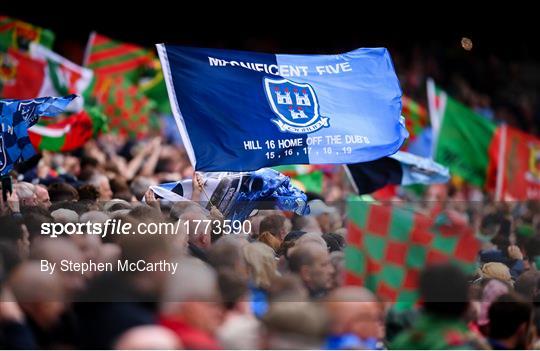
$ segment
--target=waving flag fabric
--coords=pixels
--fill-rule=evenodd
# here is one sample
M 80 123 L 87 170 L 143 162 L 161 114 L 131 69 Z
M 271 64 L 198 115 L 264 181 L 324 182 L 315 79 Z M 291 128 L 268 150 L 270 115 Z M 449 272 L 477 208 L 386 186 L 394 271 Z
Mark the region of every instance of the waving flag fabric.
M 418 300 L 418 278 L 422 269 L 431 264 L 450 262 L 457 264 L 469 273 L 473 272 L 476 267 L 476 260 L 480 245 L 474 234 L 474 230 L 445 212 L 435 217 L 419 213 L 407 207 L 363 201 L 359 197 L 355 196 L 347 200 L 349 246 L 345 249 L 346 283 L 352 285 L 361 285 L 370 289 L 383 301 L 395 301 L 400 308 L 412 307 Z
M 408 135 L 401 114 L 401 89 L 388 51 L 384 48 L 365 48 L 338 55 L 284 55 L 181 47 L 161 44 L 157 46 L 165 77 L 172 109 L 191 161 L 197 171 L 248 171 L 272 166 L 290 164 L 339 164 L 371 161 L 394 153 L 399 149 Z
M 433 156 L 435 160 L 448 167 L 453 175 L 459 176 L 468 182 L 481 188 L 485 187 L 488 177 L 489 155 L 496 142 L 495 135 L 497 127 L 493 122 L 480 115 L 451 97 L 444 91 L 435 86 L 434 81 L 428 80 L 428 99 L 433 132 Z
M 396 154 L 373 161 L 346 165 L 347 172 L 358 194 L 366 194 L 371 193 L 389 184 L 402 185 L 423 184 L 446 183 L 449 179 L 449 172 L 447 168 L 435 162 L 430 159 L 421 157 L 407 152 L 399 151 Z
M 4 55 L 5 65 L 2 72 L 4 76 L 0 81 L 0 97 L 14 99 L 30 99 L 42 96 L 63 96 L 71 94 L 83 95 L 89 87 L 93 79 L 93 72 L 72 62 L 48 49 L 32 42 L 28 54 L 15 50 L 10 50 Z M 78 112 L 83 108 L 84 99 L 80 98 L 68 107 L 70 111 Z
M 0 100 L 0 124 L 1 128 L 0 141 L 0 175 L 7 174 L 13 167 L 16 162 L 23 161 L 33 156 L 35 152 L 28 135 L 28 128 L 34 125 L 42 115 L 52 117 L 63 112 L 71 101 L 76 98 L 76 94 L 64 97 L 46 97 L 29 100 L 18 100 L 10 99 Z
M 38 123 L 29 129 L 29 136 L 33 146 L 38 150 L 43 150 L 59 152 L 65 152 L 74 150 L 80 148 L 90 139 L 99 133 L 107 129 L 106 118 L 97 107 L 93 107 L 71 115 L 61 121 L 49 123 Z
M 95 95 L 99 95 L 108 81 L 121 76 L 139 91 L 156 104 L 156 108 L 161 112 L 170 114 L 170 106 L 160 64 L 155 52 L 134 44 L 111 39 L 94 31 L 90 36 L 86 50 L 85 61 L 84 65 L 94 70 L 96 76 Z
M 272 169 L 262 169 L 254 172 L 238 173 L 222 173 L 218 174 L 206 173 L 204 190 L 200 197 L 202 203 L 209 211 L 212 205 L 216 206 L 227 219 L 236 220 L 245 220 L 255 209 L 270 209 L 277 208 L 281 210 L 295 212 L 300 215 L 308 214 L 307 197 L 304 193 L 290 183 L 290 178 Z M 192 180 L 166 183 L 151 187 L 152 191 L 160 198 L 170 201 L 184 201 L 191 198 Z
M 0 52 L 4 52 L 10 49 L 14 49 L 22 51 L 28 51 L 30 43 L 35 42 L 51 49 L 54 42 L 55 36 L 53 32 L 16 19 L 1 15 L 0 16 Z

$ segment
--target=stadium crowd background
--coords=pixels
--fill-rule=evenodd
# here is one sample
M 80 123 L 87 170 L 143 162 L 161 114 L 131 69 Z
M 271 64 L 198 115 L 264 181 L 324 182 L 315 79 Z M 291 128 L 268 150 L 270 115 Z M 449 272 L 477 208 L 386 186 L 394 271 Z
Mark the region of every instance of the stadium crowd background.
M 493 203 L 490 195 L 463 184 L 434 185 L 424 193 L 424 200 L 437 193 L 437 201 L 466 220 L 484 240 L 475 276 L 466 276 L 457 268 L 446 264 L 425 269 L 419 283 L 423 304 L 414 310 L 396 313 L 388 301 L 383 301 L 362 287 L 343 286 L 344 250 L 347 244 L 346 220 L 340 203 L 352 189 L 342 171 L 327 173 L 322 194 L 312 194 L 312 215 L 300 218 L 276 211 L 261 211 L 253 218 L 251 234 L 219 237 L 200 232 L 195 235 L 115 237 L 103 239 L 89 235 L 47 239 L 40 235 L 41 222 L 104 222 L 111 218 L 134 222 L 163 222 L 214 218 L 193 203 L 158 204 L 147 188 L 164 181 L 194 177 L 186 152 L 162 135 L 138 142 L 104 134 L 73 154 L 45 153 L 33 169 L 26 169 L 26 181 L 18 180 L 8 201 L 1 203 L 0 267 L 2 296 L 0 303 L 0 345 L 5 348 L 115 348 L 119 349 L 156 348 L 218 349 L 283 348 L 533 348 L 540 338 L 540 322 L 535 313 L 540 284 L 535 258 L 540 255 L 540 214 L 538 202 Z M 522 51 L 508 58 L 507 53 L 490 54 L 484 46 L 481 56 L 463 49 L 458 38 L 449 42 L 389 47 L 405 94 L 426 105 L 425 80 L 430 75 L 451 94 L 486 117 L 539 135 L 540 110 L 539 99 L 540 65 Z M 112 262 L 118 259 L 176 260 L 184 268 L 174 276 L 157 272 L 81 274 L 70 272 L 52 275 L 40 271 L 39 260 L 58 262 L 62 260 Z M 67 39 L 59 43 L 59 52 L 79 63 L 85 43 Z M 275 39 L 246 40 L 239 49 L 275 51 Z M 517 224 L 527 223 L 534 233 L 525 237 L 516 232 Z M 47 23 L 19 15 L 24 20 L 47 27 Z M 137 42 L 126 35 L 117 39 Z M 147 204 L 139 202 L 146 194 Z

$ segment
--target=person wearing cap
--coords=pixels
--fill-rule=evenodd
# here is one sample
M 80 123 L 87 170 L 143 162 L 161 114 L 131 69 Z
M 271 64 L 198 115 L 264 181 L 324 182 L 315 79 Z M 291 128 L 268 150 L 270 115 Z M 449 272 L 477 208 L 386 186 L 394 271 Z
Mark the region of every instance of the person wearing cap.
M 512 286 L 513 284 L 512 276 L 508 267 L 502 263 L 498 262 L 489 262 L 485 264 L 480 268 L 480 275 L 482 279 L 496 279 L 506 283 Z

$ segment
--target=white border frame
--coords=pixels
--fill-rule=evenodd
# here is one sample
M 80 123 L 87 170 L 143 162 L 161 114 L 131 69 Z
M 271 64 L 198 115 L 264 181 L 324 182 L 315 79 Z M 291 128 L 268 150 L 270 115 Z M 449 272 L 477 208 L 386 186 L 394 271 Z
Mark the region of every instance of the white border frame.
M 189 158 L 192 166 L 195 170 L 196 163 L 196 159 L 193 147 L 186 128 L 185 121 L 180 110 L 176 96 L 174 85 L 171 72 L 165 44 L 156 44 L 156 46 L 162 69 L 167 89 L 170 105 L 178 127 L 181 136 Z

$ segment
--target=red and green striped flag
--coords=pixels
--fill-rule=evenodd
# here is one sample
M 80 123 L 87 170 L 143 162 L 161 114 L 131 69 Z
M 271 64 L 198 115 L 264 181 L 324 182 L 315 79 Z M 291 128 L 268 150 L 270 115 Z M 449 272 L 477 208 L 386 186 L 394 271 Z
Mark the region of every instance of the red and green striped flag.
M 121 76 L 119 76 L 106 80 L 104 86 L 104 93 L 98 98 L 97 102 L 103 106 L 104 113 L 108 118 L 109 127 L 112 132 L 138 139 L 146 137 L 156 126 L 156 119 L 153 113 L 154 103 L 141 93 L 136 87 Z
M 457 175 L 467 182 L 482 188 L 486 186 L 488 177 L 489 155 L 497 140 L 494 136 L 497 128 L 495 124 L 449 96 L 435 85 L 432 81 L 428 81 L 428 97 L 430 114 L 433 131 L 433 153 L 435 161 L 449 168 L 452 175 Z
M 407 145 L 414 141 L 420 134 L 429 124 L 429 117 L 426 108 L 421 105 L 410 98 L 404 95 L 402 97 L 402 114 L 405 118 L 406 127 L 409 133 L 409 137 L 406 141 L 403 148 L 405 150 L 407 149 Z
M 138 83 L 139 78 L 146 65 L 151 65 L 153 60 L 153 53 L 146 49 L 132 44 L 116 41 L 102 35 L 93 32 L 90 36 L 85 57 L 84 65 L 94 70 L 95 74 L 99 79 L 117 75 L 123 75 L 133 83 Z
M 6 16 L 0 15 L 0 52 L 5 52 L 9 49 L 12 49 L 24 51 L 28 51 L 30 42 L 38 43 L 50 49 L 53 45 L 55 37 L 53 32 L 16 19 L 11 18 Z
M 364 201 L 355 195 L 347 200 L 348 222 L 348 246 L 345 251 L 346 271 L 346 283 L 350 285 L 362 285 L 370 289 L 383 300 L 395 302 L 399 308 L 410 308 L 418 301 L 417 280 L 422 269 L 430 264 L 445 262 L 454 262 L 470 273 L 475 269 L 476 256 L 480 247 L 472 229 L 465 224 L 458 221 L 452 216 L 442 213 L 434 220 L 429 216 L 417 212 L 407 207 Z
M 98 33 L 93 32 L 90 36 L 85 55 L 84 65 L 94 70 L 96 77 L 96 85 L 95 90 L 98 92 L 103 90 L 103 85 L 107 83 L 107 79 L 122 76 L 129 82 L 135 86 L 146 96 L 155 102 L 155 106 L 160 112 L 167 113 L 171 112 L 166 88 L 159 60 L 153 51 L 147 49 L 140 46 L 111 39 Z
M 32 145 L 38 150 L 46 150 L 56 152 L 65 152 L 74 150 L 83 146 L 87 141 L 101 132 L 106 130 L 106 117 L 95 107 L 70 115 L 61 121 L 53 121 L 46 123 L 48 119 L 42 118 L 39 123 L 30 128 L 28 132 Z

